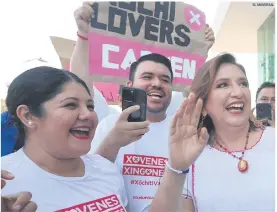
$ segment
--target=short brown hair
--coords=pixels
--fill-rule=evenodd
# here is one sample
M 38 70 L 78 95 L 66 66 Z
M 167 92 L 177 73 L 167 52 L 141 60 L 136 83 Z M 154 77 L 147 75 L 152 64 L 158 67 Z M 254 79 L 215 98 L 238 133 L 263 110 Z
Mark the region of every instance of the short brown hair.
M 195 92 L 196 99 L 202 98 L 203 102 L 203 105 L 205 105 L 207 101 L 208 95 L 210 91 L 217 73 L 219 69 L 222 64 L 231 64 L 235 65 L 241 69 L 241 70 L 244 74 L 246 77 L 246 72 L 244 67 L 241 64 L 237 63 L 236 59 L 232 54 L 228 53 L 223 53 L 208 61 L 202 66 L 196 74 L 195 77 L 192 82 L 191 88 L 191 92 Z M 201 116 L 201 119 L 200 117 L 198 128 L 205 127 L 207 128 L 209 134 L 211 135 L 214 131 L 214 126 L 211 118 L 210 118 L 208 114 L 203 121 Z M 251 123 L 251 129 L 253 125 L 252 121 L 251 120 L 252 125 Z

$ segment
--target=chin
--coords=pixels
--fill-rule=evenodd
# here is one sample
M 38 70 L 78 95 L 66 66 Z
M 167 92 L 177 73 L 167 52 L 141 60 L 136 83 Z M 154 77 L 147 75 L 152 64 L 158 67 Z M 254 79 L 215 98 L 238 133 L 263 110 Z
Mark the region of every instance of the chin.
M 238 118 L 236 119 L 230 120 L 229 119 L 227 123 L 232 126 L 237 127 L 239 127 L 247 124 L 249 120 L 249 119 L 242 118 Z
M 71 151 L 76 157 L 79 157 L 85 155 L 90 151 L 91 145 L 86 146 L 84 145 L 80 145 L 80 146 L 72 148 Z

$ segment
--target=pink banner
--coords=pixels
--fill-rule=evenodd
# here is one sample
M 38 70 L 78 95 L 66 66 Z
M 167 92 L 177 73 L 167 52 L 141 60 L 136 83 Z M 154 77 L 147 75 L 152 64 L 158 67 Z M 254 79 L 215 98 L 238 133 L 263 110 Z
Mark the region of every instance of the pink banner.
M 118 97 L 120 85 L 114 83 L 98 82 L 93 82 L 94 86 L 100 91 L 106 100 L 108 104 L 110 103 L 114 103 L 118 101 Z
M 169 58 L 171 61 L 174 78 L 173 82 L 176 84 L 190 85 L 197 71 L 204 63 L 206 59 L 205 57 L 196 54 L 186 53 L 170 49 L 162 48 L 157 46 L 135 42 L 137 41 L 124 40 L 120 38 L 99 34 L 94 32 L 90 32 L 89 35 L 89 50 L 90 54 L 89 61 L 89 66 L 90 74 L 100 75 L 105 76 L 112 76 L 119 77 L 128 78 L 130 65 L 140 57 L 143 55 L 151 53 L 159 53 Z

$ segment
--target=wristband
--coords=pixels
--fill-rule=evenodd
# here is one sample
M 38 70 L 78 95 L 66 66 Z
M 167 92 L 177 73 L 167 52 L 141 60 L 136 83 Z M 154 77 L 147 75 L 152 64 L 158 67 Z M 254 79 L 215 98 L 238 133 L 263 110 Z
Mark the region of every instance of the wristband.
M 84 40 L 88 40 L 88 38 L 81 35 L 77 32 L 77 36 L 81 39 Z
M 166 161 L 166 165 L 168 169 L 175 173 L 180 174 L 185 174 L 189 173 L 189 169 L 181 171 L 182 170 L 177 170 L 173 168 L 169 165 L 168 161 Z

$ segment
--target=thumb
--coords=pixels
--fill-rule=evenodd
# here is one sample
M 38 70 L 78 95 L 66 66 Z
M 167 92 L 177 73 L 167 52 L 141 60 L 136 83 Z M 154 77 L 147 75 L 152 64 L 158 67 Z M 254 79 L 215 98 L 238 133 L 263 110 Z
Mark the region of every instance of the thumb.
M 129 107 L 122 111 L 121 116 L 120 114 L 119 120 L 126 121 L 131 113 L 132 113 L 139 110 L 140 108 L 140 106 L 138 105 L 133 106 Z
M 203 146 L 203 149 L 207 143 L 209 139 L 209 135 L 207 130 L 204 126 L 203 129 L 202 127 L 199 135 L 199 145 Z

